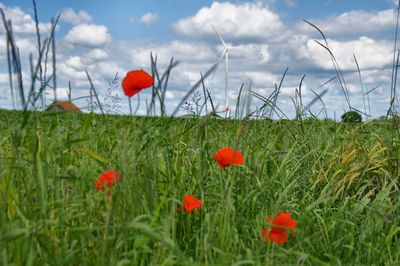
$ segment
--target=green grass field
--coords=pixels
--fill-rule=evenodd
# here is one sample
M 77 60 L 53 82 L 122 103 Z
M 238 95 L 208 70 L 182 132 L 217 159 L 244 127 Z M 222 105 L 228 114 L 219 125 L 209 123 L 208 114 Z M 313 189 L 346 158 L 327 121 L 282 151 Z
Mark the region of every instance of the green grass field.
M 391 123 L 372 122 L 355 124 L 341 124 L 330 121 L 310 120 L 306 121 L 228 120 L 207 117 L 197 118 L 176 118 L 57 114 L 45 112 L 30 112 L 28 117 L 18 111 L 0 111 L 0 251 L 1 265 L 276 265 L 287 264 L 310 265 L 400 264 L 400 208 L 397 147 Z M 267 224 L 266 217 L 288 211 L 297 222 L 296 231 L 283 246 L 269 243 L 261 239 L 260 232 Z M 211 156 L 222 147 L 236 147 L 244 155 L 244 165 L 221 169 Z M 122 179 L 112 188 L 111 196 L 95 189 L 95 181 L 100 174 L 109 169 L 119 170 Z M 190 214 L 176 211 L 186 193 L 203 199 L 203 207 Z

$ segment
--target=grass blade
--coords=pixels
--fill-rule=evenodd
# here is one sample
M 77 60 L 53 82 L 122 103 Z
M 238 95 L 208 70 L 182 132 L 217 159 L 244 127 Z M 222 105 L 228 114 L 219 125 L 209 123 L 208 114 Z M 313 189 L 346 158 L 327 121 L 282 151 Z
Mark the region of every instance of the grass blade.
M 216 63 L 209 69 L 208 69 L 204 76 L 200 76 L 202 77 L 196 82 L 182 99 L 178 105 L 175 109 L 171 116 L 175 116 L 177 112 L 178 112 L 180 107 L 189 97 L 197 88 L 201 83 L 202 85 L 202 80 L 206 79 L 209 75 L 215 71 L 219 64 L 220 63 Z
M 104 114 L 104 113 L 101 102 L 100 101 L 98 95 L 94 86 L 91 78 L 87 70 L 85 70 L 87 77 L 91 87 L 91 91 L 93 92 L 99 107 L 102 114 L 103 116 Z M 92 105 L 93 107 L 93 104 Z

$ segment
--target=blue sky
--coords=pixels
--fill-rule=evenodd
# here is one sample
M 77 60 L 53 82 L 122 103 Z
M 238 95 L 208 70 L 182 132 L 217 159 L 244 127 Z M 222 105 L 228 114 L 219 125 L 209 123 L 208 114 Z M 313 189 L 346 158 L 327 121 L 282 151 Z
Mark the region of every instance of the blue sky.
M 160 68 L 165 67 L 171 56 L 181 62 L 172 77 L 167 99 L 173 108 L 180 98 L 208 67 L 217 61 L 224 48 L 210 26 L 211 22 L 231 48 L 229 52 L 229 93 L 232 106 L 241 83 L 264 96 L 269 96 L 287 66 L 289 70 L 279 101 L 288 116 L 294 116 L 293 99 L 301 77 L 306 74 L 303 86 L 305 102 L 313 100 L 313 92 L 320 93 L 325 87 L 329 90 L 324 97 L 328 117 L 339 116 L 347 108 L 337 82 L 332 82 L 322 89 L 318 87 L 335 75 L 326 51 L 313 41 L 320 38 L 317 32 L 301 20 L 309 20 L 322 29 L 328 38 L 332 49 L 345 75 L 352 104 L 357 109 L 366 110 L 362 98 L 361 87 L 353 57 L 353 53 L 359 62 L 365 90 L 381 86 L 370 95 L 371 116 L 375 117 L 383 114 L 387 111 L 390 88 L 390 79 L 395 20 L 395 0 L 330 0 L 310 1 L 288 0 L 223 1 L 195 0 L 110 0 L 37 0 L 41 30 L 45 35 L 50 18 L 62 11 L 62 15 L 57 32 L 57 57 L 59 64 L 59 95 L 64 96 L 69 80 L 74 84 L 74 94 L 78 96 L 85 95 L 87 86 L 84 73 L 85 69 L 93 73 L 93 78 L 101 96 L 106 97 L 107 82 L 118 72 L 121 77 L 130 69 L 141 68 L 149 70 L 149 52 L 157 53 Z M 35 55 L 35 38 L 33 28 L 33 7 L 31 1 L 24 0 L 0 1 L 7 17 L 15 24 L 17 43 L 21 46 L 22 56 L 28 57 L 30 51 Z M 206 82 L 220 107 L 224 100 L 224 63 Z M 7 75 L 3 71 L 0 75 L 0 90 L 4 90 L 0 103 L 1 107 L 10 108 L 10 98 L 7 94 Z M 121 95 L 121 113 L 126 113 L 127 100 Z M 322 105 L 315 104 L 312 111 L 323 116 Z M 252 108 L 258 108 L 260 103 L 253 99 Z M 144 98 L 149 96 L 149 92 L 143 92 Z M 1 25 L 0 36 L 4 36 Z M 0 49 L 4 49 L 4 44 L 0 44 Z M 0 69 L 5 69 L 5 65 L 1 65 Z M 1 58 L 5 51 L 0 51 Z
M 170 40 L 174 33 L 169 26 L 175 21 L 181 18 L 194 13 L 202 7 L 211 3 L 213 1 L 185 0 L 133 0 L 120 0 L 116 1 L 100 0 L 96 1 L 90 0 L 36 0 L 40 18 L 45 21 L 59 12 L 68 8 L 72 8 L 75 10 L 83 10 L 89 13 L 93 18 L 93 23 L 102 24 L 108 27 L 115 39 L 123 39 L 146 38 L 154 40 Z M 149 12 L 159 14 L 159 19 L 152 27 L 146 26 L 141 27 L 133 24 L 131 18 L 139 18 L 144 14 Z M 11 1 L 3 1 L 3 3 L 9 6 L 19 6 L 33 15 L 32 1 L 22 0 L 15 0 Z M 60 32 L 62 35 L 68 28 L 64 28 Z
M 156 41 L 163 41 L 170 40 L 177 37 L 174 31 L 172 31 L 170 25 L 181 18 L 195 14 L 200 8 L 210 6 L 213 1 L 207 0 L 117 0 L 113 1 L 103 0 L 36 0 L 40 21 L 48 21 L 50 17 L 67 8 L 72 8 L 75 10 L 83 10 L 89 13 L 93 19 L 93 23 L 100 24 L 107 26 L 115 39 L 124 39 L 147 38 Z M 361 10 L 370 11 L 383 10 L 389 8 L 393 8 L 393 1 L 389 0 L 315 0 L 299 1 L 293 0 L 294 6 L 290 6 L 287 1 L 264 1 L 270 2 L 271 8 L 282 15 L 286 22 L 293 23 L 303 19 L 320 18 L 324 18 L 353 10 Z M 143 25 L 132 25 L 131 18 L 139 18 L 144 14 L 149 12 L 154 13 L 159 15 L 158 21 L 150 27 Z M 33 8 L 32 1 L 28 0 L 14 0 L 10 1 L 1 1 L 7 6 L 19 6 L 33 16 Z M 60 35 L 66 33 L 68 27 L 63 27 L 60 31 Z M 232 1 L 232 3 L 244 3 L 249 1 L 237 1 Z

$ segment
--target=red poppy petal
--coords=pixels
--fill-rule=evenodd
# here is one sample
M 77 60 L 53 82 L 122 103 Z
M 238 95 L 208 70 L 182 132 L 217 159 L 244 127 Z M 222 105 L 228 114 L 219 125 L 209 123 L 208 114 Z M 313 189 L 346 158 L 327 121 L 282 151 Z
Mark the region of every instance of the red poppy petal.
M 124 78 L 122 82 L 122 87 L 126 96 L 130 97 L 136 94 L 141 91 L 141 90 L 149 87 L 153 85 L 154 81 L 153 77 L 151 76 L 146 72 L 142 70 L 135 70 L 133 71 L 129 71 Z
M 120 176 L 118 172 L 113 170 L 109 170 L 107 171 L 106 171 L 101 174 L 100 175 L 96 181 L 96 189 L 99 190 L 103 189 L 106 186 L 112 186 L 116 182 L 119 180 Z
M 229 148 L 224 148 L 217 151 L 217 153 L 213 155 L 213 157 L 217 162 L 221 168 L 227 167 L 233 165 L 238 165 L 243 164 L 244 160 L 242 155 L 240 151 L 235 151 L 231 148 L 227 147 Z
M 271 229 L 271 231 L 268 235 L 268 241 L 273 242 L 277 244 L 283 244 L 287 242 L 288 238 L 288 236 L 286 232 L 285 231 L 279 232 L 273 232 Z
M 223 168 L 231 165 L 234 164 L 234 153 L 233 149 L 228 147 L 229 148 L 224 148 L 217 151 L 217 153 L 213 155 L 213 157 L 217 162 L 221 168 Z
M 198 200 L 192 195 L 185 195 L 184 198 L 183 202 L 183 206 L 185 209 L 187 213 L 191 213 L 194 209 L 198 209 L 201 208 L 202 200 Z
M 235 164 L 239 165 L 243 164 L 243 161 L 244 163 L 243 157 L 240 151 L 236 151 L 234 161 Z
M 291 215 L 288 211 L 288 213 L 281 212 L 283 213 L 281 213 L 274 217 L 273 224 L 286 227 L 287 229 L 291 229 L 293 230 L 296 228 L 297 224 L 297 223 L 295 220 L 291 219 Z

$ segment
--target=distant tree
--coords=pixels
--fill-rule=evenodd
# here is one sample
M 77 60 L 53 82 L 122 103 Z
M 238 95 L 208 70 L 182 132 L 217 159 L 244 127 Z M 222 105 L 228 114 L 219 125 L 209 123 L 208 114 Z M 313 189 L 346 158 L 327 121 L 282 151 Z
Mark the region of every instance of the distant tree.
M 350 111 L 346 112 L 341 116 L 342 122 L 349 122 L 356 123 L 360 123 L 362 122 L 362 118 L 360 114 L 358 112 L 354 111 Z
M 209 112 L 206 116 L 217 118 L 224 118 L 218 114 L 218 113 L 214 111 L 210 111 L 212 112 Z

